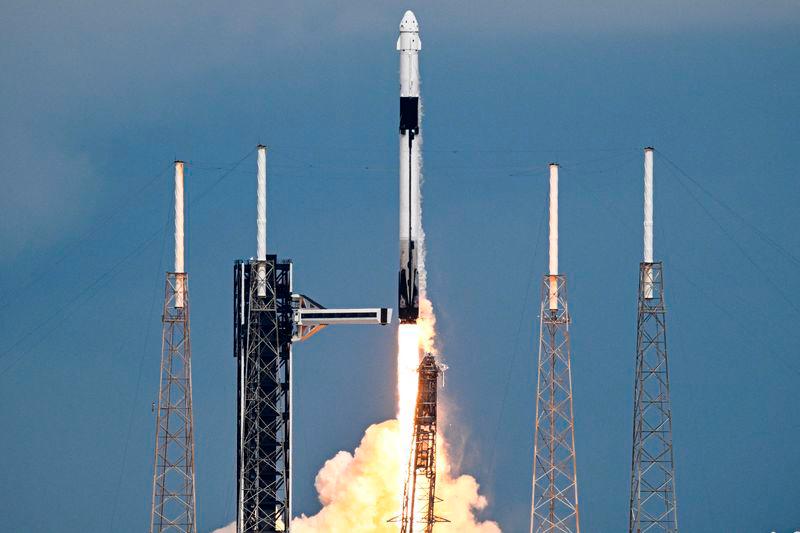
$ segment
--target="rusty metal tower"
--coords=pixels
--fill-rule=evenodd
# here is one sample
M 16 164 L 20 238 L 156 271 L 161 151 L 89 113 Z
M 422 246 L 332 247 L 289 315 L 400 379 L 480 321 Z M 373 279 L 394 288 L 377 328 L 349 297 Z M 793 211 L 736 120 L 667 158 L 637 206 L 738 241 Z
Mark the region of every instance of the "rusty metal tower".
M 188 281 L 184 266 L 184 223 L 183 192 L 184 162 L 175 161 L 175 271 L 166 273 L 166 289 L 162 320 L 162 351 L 159 396 L 156 417 L 156 436 L 150 533 L 196 533 L 195 467 L 193 425 Z
M 292 515 L 291 498 L 292 446 L 292 343 L 306 340 L 330 324 L 388 324 L 392 318 L 388 308 L 327 309 L 307 296 L 293 292 L 293 263 L 267 253 L 266 232 L 267 215 L 266 148 L 260 144 L 257 149 L 257 256 L 253 259 L 236 261 L 234 267 L 234 352 L 238 365 L 237 444 L 237 533 L 262 533 L 289 532 Z
M 558 165 L 554 163 L 550 165 L 550 225 L 549 274 L 544 276 L 540 317 L 540 334 L 534 446 L 532 503 L 530 533 L 580 533 L 577 484 L 569 330 L 570 319 L 567 302 L 566 277 L 558 272 Z
M 400 519 L 400 533 L 412 533 L 416 530 L 426 533 L 431 533 L 436 523 L 448 521 L 435 515 L 435 503 L 440 500 L 435 496 L 436 468 L 437 400 L 438 379 L 443 368 L 432 354 L 426 354 L 418 368 L 418 393 L 415 410 L 413 437 L 413 443 L 409 462 L 408 477 L 405 482 L 402 513 Z
M 672 441 L 672 420 L 668 364 L 662 263 L 653 261 L 653 148 L 646 148 L 644 170 L 644 260 L 640 265 L 638 296 L 636 360 L 633 420 L 633 436 L 629 517 L 629 533 L 660 532 L 678 532 L 673 446 Z

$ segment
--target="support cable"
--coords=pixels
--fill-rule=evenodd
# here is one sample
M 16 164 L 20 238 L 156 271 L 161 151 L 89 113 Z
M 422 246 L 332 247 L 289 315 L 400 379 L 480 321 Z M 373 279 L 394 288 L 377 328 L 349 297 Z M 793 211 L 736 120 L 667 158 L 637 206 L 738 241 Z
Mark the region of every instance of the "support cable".
M 79 302 L 85 295 L 88 302 L 96 293 L 95 289 L 106 279 L 110 280 L 116 275 L 122 266 L 153 242 L 160 232 L 160 230 L 151 235 L 137 247 L 92 282 L 66 303 L 62 305 L 54 312 L 42 321 L 37 322 L 37 326 L 30 329 L 20 337 L 10 347 L 0 354 L 0 359 L 8 355 L 31 336 L 36 334 L 37 338 L 26 350 L 21 351 L 15 359 L 0 372 L 0 377 L 4 376 L 13 366 L 56 331 L 56 327 L 48 328 L 44 332 L 42 327 L 48 324 Z
M 674 174 L 681 185 L 691 197 L 706 214 L 718 227 L 729 240 L 737 247 L 740 252 L 747 260 L 763 277 L 789 306 L 800 316 L 800 309 L 786 296 L 785 292 L 756 262 L 744 247 L 706 207 L 684 182 L 678 174 Z
M 671 166 L 691 182 L 710 198 L 737 219 L 744 225 L 752 230 L 755 234 L 759 236 L 763 242 L 773 247 L 783 255 L 788 260 L 798 266 L 800 266 L 800 259 L 788 250 L 762 230 L 750 222 L 726 203 L 713 194 L 697 180 L 692 177 L 660 150 L 656 150 Z
M 136 409 L 139 397 L 145 357 L 151 329 L 145 325 L 143 337 L 144 337 L 138 368 L 137 380 L 133 402 L 132 401 L 129 416 L 127 434 L 123 449 L 122 460 L 122 464 L 116 488 L 112 510 L 109 532 L 113 533 L 117 513 L 120 491 L 126 468 L 128 452 Z M 157 289 L 160 285 L 162 277 L 163 258 L 166 248 L 166 237 L 170 221 L 170 211 L 168 208 L 162 236 L 162 242 L 161 253 L 159 257 L 159 265 L 157 271 L 157 281 L 146 317 L 154 316 L 154 312 L 158 293 Z
M 491 451 L 489 464 L 494 470 L 496 456 L 497 442 L 500 434 L 512 375 L 519 350 L 519 342 L 523 321 L 524 312 L 528 305 L 530 290 L 534 276 L 535 265 L 541 239 L 541 235 L 548 206 L 548 198 L 545 194 L 542 211 L 536 233 L 536 242 L 528 271 L 528 281 L 522 305 L 519 314 L 519 318 L 511 353 L 511 359 L 507 367 L 507 371 L 498 418 Z
M 704 288 L 692 280 L 690 275 L 675 264 L 670 264 L 670 268 L 691 285 L 700 293 L 704 296 L 704 301 L 709 302 L 726 316 L 735 322 L 739 327 L 736 332 L 751 331 L 751 335 L 758 335 L 753 332 L 752 328 L 746 327 L 744 323 L 734 316 L 729 309 L 719 304 L 712 295 Z M 758 338 L 762 342 L 758 349 L 765 350 L 767 354 L 772 356 L 781 363 L 788 369 L 794 373 L 800 375 L 800 370 L 774 351 L 768 347 L 768 342 L 762 338 Z M 619 225 L 627 230 L 634 231 L 639 230 L 614 213 L 620 212 L 609 201 L 601 200 L 604 204 L 605 210 Z M 594 194 L 594 192 L 582 185 L 579 180 L 574 181 L 589 194 Z M 738 299 L 747 306 L 754 306 L 752 304 L 737 294 Z
M 8 365 L 0 373 L 0 377 L 4 376 L 21 359 L 56 331 L 56 327 L 48 328 L 46 332 L 41 333 L 41 327 L 51 322 L 56 318 L 61 316 L 81 300 L 86 294 L 90 298 L 94 296 L 94 290 L 107 278 L 111 279 L 122 266 L 130 259 L 135 257 L 165 231 L 163 228 L 155 231 L 137 245 L 121 260 L 102 273 L 42 322 L 38 320 L 36 327 L 31 328 L 24 333 L 6 349 L 0 353 L 0 361 L 31 336 L 37 333 L 37 339 L 27 349 L 23 351 Z M 218 185 L 226 178 L 232 174 L 239 165 L 256 150 L 252 149 L 231 167 L 223 173 L 213 182 L 197 195 L 189 206 L 194 207 Z
M 52 272 L 53 268 L 57 266 L 80 249 L 98 229 L 108 227 L 109 222 L 113 219 L 132 203 L 134 199 L 138 199 L 153 183 L 163 177 L 164 173 L 172 167 L 171 161 L 159 173 L 155 175 L 134 193 L 130 195 L 125 194 L 123 200 L 115 204 L 113 208 L 96 223 L 91 226 L 75 241 L 65 245 L 55 254 L 53 260 L 47 262 L 46 266 L 33 276 L 29 282 L 5 294 L 0 301 L 0 310 L 8 309 L 11 300 L 19 294 L 24 292 L 35 284 L 40 283 L 46 272 Z

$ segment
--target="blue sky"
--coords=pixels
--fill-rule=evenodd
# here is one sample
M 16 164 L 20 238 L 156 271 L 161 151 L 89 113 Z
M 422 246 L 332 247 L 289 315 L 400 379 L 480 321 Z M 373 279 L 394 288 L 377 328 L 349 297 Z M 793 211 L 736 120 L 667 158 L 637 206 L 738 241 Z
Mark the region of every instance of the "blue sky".
M 603 4 L 503 2 L 503 7 L 444 2 L 434 5 L 382 2 L 273 4 L 194 2 L 119 4 L 6 3 L 0 10 L 0 184 L 0 332 L 0 512 L 7 530 L 28 532 L 143 531 L 149 520 L 154 421 L 150 406 L 157 392 L 163 274 L 170 262 L 171 161 L 188 160 L 187 202 L 200 531 L 206 532 L 233 519 L 235 367 L 231 352 L 230 282 L 233 259 L 255 253 L 254 146 L 269 145 L 269 249 L 295 261 L 296 288 L 329 306 L 394 305 L 397 261 L 397 78 L 396 31 L 404 9 L 414 8 L 421 24 L 424 115 L 424 220 L 428 243 L 429 291 L 438 311 L 440 339 L 447 364 L 448 433 L 464 472 L 476 475 L 491 503 L 485 514 L 513 533 L 528 527 L 538 293 L 546 263 L 543 219 L 548 161 L 561 162 L 561 267 L 568 277 L 571 304 L 576 435 L 582 525 L 586 531 L 621 531 L 627 522 L 637 272 L 641 249 L 641 147 L 656 146 L 656 254 L 665 264 L 680 526 L 691 531 L 792 531 L 800 527 L 797 384 L 800 377 L 798 260 L 800 112 L 800 8 L 796 2 L 609 2 Z M 353 450 L 367 426 L 394 414 L 394 328 L 332 328 L 296 348 L 296 510 L 309 513 L 318 508 L 312 479 L 323 462 L 340 449 Z

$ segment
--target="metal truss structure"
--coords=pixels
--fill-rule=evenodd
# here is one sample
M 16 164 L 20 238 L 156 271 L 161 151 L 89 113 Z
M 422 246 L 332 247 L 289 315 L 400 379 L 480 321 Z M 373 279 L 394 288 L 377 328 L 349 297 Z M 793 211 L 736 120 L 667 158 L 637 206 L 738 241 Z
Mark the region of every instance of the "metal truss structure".
M 290 424 L 291 392 L 290 388 L 292 321 L 291 262 L 278 262 L 275 255 L 268 255 L 265 261 L 236 261 L 234 278 L 235 294 L 234 352 L 238 360 L 237 533 L 266 533 L 287 531 L 291 519 L 290 484 L 291 437 Z M 259 296 L 260 286 L 265 288 Z
M 545 275 L 542 290 L 542 302 L 540 314 L 540 333 L 534 450 L 533 489 L 530 532 L 535 533 L 580 533 L 577 488 L 569 330 L 570 319 L 567 303 L 566 278 L 562 275 Z
M 265 260 L 236 261 L 234 269 L 234 354 L 238 360 L 237 501 L 237 533 L 260 533 L 289 532 L 291 516 L 292 382 L 292 343 L 306 340 L 327 326 L 338 324 L 389 324 L 392 310 L 385 308 L 348 309 L 327 309 L 307 296 L 292 293 L 292 262 L 278 261 L 276 255 L 267 255 Z
M 412 448 L 409 464 L 408 475 L 404 486 L 403 505 L 400 521 L 400 533 L 413 533 L 415 524 L 420 524 L 419 532 L 431 533 L 436 523 L 448 521 L 435 515 L 435 502 L 440 501 L 435 495 L 436 468 L 437 400 L 438 379 L 442 368 L 431 354 L 426 354 L 418 369 L 418 396 L 416 401 Z
M 156 430 L 155 463 L 150 533 L 196 533 L 195 465 L 194 454 L 189 306 L 187 275 L 183 273 L 167 273 L 165 299 L 162 317 L 162 352 Z
M 636 362 L 633 422 L 633 438 L 629 519 L 629 533 L 660 532 L 678 532 L 672 433 L 672 421 L 668 364 L 662 262 L 649 263 L 643 262 L 640 267 L 638 306 Z

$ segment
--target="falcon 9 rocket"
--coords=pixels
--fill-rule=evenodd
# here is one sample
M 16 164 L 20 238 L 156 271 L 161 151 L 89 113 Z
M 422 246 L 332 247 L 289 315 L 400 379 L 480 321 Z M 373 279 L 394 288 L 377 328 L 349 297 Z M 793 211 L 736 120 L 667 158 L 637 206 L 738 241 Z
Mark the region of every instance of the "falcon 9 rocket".
M 400 33 L 397 43 L 397 49 L 400 55 L 400 92 L 399 157 L 400 261 L 398 303 L 398 312 L 401 323 L 415 323 L 419 315 L 419 293 L 418 262 L 421 226 L 420 181 L 421 164 L 418 137 L 420 132 L 419 71 L 418 57 L 421 46 L 418 23 L 412 11 L 406 11 L 400 24 Z

